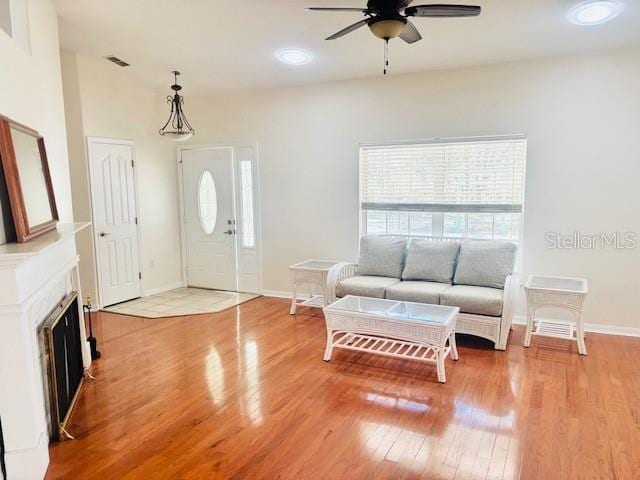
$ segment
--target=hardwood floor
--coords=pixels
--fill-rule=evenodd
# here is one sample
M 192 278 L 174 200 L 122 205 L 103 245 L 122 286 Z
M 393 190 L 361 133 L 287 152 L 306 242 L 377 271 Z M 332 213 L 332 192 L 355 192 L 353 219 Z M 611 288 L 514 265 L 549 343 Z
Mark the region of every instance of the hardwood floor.
M 575 346 L 562 341 L 535 338 L 530 349 L 521 348 L 523 330 L 516 326 L 507 352 L 497 352 L 478 339 L 459 338 L 460 361 L 447 360 L 447 384 L 438 384 L 433 366 L 338 350 L 329 364 L 322 361 L 325 337 L 321 311 L 302 308 L 295 317 L 288 315 L 288 302 L 276 299 L 260 298 L 221 313 L 164 319 L 147 319 L 101 313 L 93 324 L 104 357 L 93 364 L 96 381 L 85 386 L 68 430 L 78 439 L 53 445 L 47 479 L 305 479 L 416 479 L 637 479 L 640 475 L 640 339 L 589 334 L 587 338 L 588 357 L 578 357 Z

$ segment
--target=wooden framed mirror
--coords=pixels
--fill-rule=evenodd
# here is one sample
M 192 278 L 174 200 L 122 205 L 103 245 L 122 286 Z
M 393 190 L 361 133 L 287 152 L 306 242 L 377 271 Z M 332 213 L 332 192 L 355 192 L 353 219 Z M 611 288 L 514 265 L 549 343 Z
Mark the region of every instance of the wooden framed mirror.
M 16 240 L 20 243 L 28 241 L 55 228 L 59 219 L 54 194 L 43 137 L 36 131 L 0 115 L 0 156 L 15 228 Z

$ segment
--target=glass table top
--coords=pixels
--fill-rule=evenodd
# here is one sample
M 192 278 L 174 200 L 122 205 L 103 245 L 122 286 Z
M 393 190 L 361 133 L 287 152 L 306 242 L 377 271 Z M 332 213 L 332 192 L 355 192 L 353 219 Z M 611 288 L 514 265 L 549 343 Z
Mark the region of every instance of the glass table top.
M 406 302 L 353 296 L 347 296 L 329 305 L 326 309 L 339 310 L 354 313 L 374 314 L 395 319 L 406 320 L 436 324 L 445 324 L 457 313 L 458 309 L 454 307 Z
M 531 275 L 525 285 L 525 288 L 574 292 L 577 293 L 585 293 L 587 290 L 587 282 L 585 279 L 577 278 L 568 278 L 533 275 Z
M 291 268 L 298 268 L 319 269 L 329 269 L 337 265 L 339 262 L 334 261 L 314 260 L 308 260 L 292 265 Z

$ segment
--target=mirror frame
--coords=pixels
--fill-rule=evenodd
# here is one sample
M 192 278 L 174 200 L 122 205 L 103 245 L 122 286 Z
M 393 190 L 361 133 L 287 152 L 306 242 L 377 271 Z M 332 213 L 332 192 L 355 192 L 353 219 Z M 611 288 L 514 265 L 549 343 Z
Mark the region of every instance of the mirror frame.
M 55 229 L 59 219 L 45 147 L 44 139 L 37 131 L 16 122 L 6 117 L 0 115 L 0 158 L 2 162 L 15 229 L 17 243 L 24 243 L 45 233 Z M 52 216 L 51 220 L 35 226 L 29 225 L 26 206 L 11 132 L 12 128 L 35 138 L 38 144 L 48 199 Z

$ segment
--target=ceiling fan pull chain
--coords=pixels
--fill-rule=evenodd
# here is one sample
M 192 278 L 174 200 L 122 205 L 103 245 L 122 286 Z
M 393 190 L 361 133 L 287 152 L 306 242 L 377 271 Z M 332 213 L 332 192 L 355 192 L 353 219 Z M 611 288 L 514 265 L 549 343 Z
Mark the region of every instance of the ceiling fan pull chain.
M 384 75 L 387 75 L 388 71 L 389 61 L 389 39 L 385 39 L 384 54 Z

